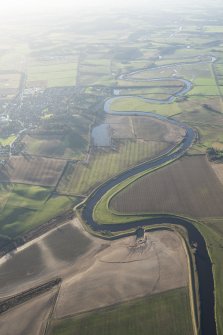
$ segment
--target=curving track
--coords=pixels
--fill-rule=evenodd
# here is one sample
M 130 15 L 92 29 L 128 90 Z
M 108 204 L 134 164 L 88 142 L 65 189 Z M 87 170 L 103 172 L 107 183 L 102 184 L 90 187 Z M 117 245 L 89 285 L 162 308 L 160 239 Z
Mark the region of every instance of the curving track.
M 146 219 L 143 221 L 139 221 L 123 224 L 99 224 L 94 221 L 93 214 L 94 207 L 105 193 L 112 188 L 128 178 L 146 170 L 155 168 L 179 158 L 184 155 L 187 150 L 192 144 L 196 137 L 195 131 L 187 125 L 171 119 L 167 119 L 166 117 L 151 113 L 133 112 L 125 112 L 121 113 L 115 113 L 119 115 L 148 115 L 174 124 L 184 128 L 186 132 L 185 138 L 175 151 L 145 163 L 130 169 L 129 170 L 106 182 L 102 185 L 87 199 L 82 208 L 82 216 L 86 223 L 95 231 L 110 231 L 115 232 L 127 230 L 141 226 L 157 225 L 164 224 L 172 224 L 184 227 L 187 231 L 190 244 L 197 243 L 197 250 L 195 254 L 195 260 L 199 283 L 200 305 L 200 333 L 203 335 L 217 335 L 215 316 L 214 283 L 212 268 L 212 264 L 208 252 L 205 240 L 199 231 L 190 221 L 183 218 L 171 216 L 160 216 L 150 219 Z M 105 112 L 114 113 L 109 108 L 113 98 L 105 101 Z M 213 57 L 211 61 L 215 61 Z

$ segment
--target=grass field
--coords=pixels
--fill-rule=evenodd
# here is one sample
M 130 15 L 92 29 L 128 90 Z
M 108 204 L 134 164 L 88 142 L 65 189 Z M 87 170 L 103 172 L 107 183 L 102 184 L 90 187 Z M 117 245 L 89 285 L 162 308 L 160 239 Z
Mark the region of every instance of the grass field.
M 123 97 L 123 99 L 114 100 L 110 107 L 112 111 L 120 112 L 127 111 L 133 112 L 137 111 L 144 112 L 152 112 L 160 114 L 169 116 L 177 114 L 181 112 L 181 110 L 178 104 L 177 103 L 167 104 L 150 103 L 141 98 L 137 97 Z
M 8 72 L 10 73 L 4 73 L 6 74 L 0 73 L 0 90 L 3 89 L 9 89 L 11 88 L 18 89 L 19 87 L 20 82 L 21 78 L 21 74 L 19 73 L 14 73 Z
M 52 191 L 52 190 L 53 189 L 44 187 L 38 186 L 18 184 L 10 184 L 12 185 L 12 189 L 7 202 L 7 206 L 12 207 L 20 207 L 32 209 L 36 209 L 41 208 L 48 199 L 49 198 Z
M 77 62 L 69 63 L 50 63 L 46 62 L 46 63 L 35 63 L 31 65 L 28 69 L 28 73 L 27 86 L 32 87 L 38 86 L 38 81 L 45 82 L 45 87 L 69 86 L 74 86 L 76 83 Z
M 210 86 L 206 85 L 198 85 L 194 87 L 188 94 L 192 96 L 219 96 L 219 94 L 218 87 L 215 85 Z
M 26 156 L 12 156 L 7 162 L 5 166 L 1 168 L 0 175 L 0 182 L 8 182 L 29 184 L 36 185 L 51 186 L 55 186 L 57 183 L 66 165 L 66 161 L 62 160 L 55 159 L 51 159 L 40 157 L 33 157 L 28 155 Z
M 111 77 L 111 63 L 110 59 L 103 58 L 99 56 L 99 59 L 87 58 L 83 60 L 82 61 L 79 66 L 79 73 L 78 80 L 79 84 L 84 85 L 88 85 L 101 84 L 110 85 L 113 79 Z
M 222 108 L 221 103 L 221 98 L 216 96 L 207 98 L 208 97 L 193 97 L 191 96 L 188 100 L 181 103 L 181 114 L 177 115 L 176 119 L 187 123 L 191 126 L 197 129 L 199 135 L 198 144 L 201 144 L 203 147 L 203 151 L 205 154 L 206 149 L 211 146 L 215 143 L 221 143 L 223 140 L 222 133 L 223 119 L 223 115 L 221 111 Z
M 0 235 L 11 238 L 30 230 L 35 227 L 46 222 L 56 216 L 71 208 L 78 200 L 74 198 L 56 195 L 52 195 L 52 189 L 38 186 L 18 184 L 1 184 L 0 191 L 1 210 L 0 225 Z
M 223 196 L 223 187 L 209 164 L 204 157 L 186 157 L 177 161 L 172 164 L 139 179 L 119 193 L 111 200 L 110 207 L 118 212 L 127 213 L 172 213 L 196 218 L 201 217 L 219 217 L 223 216 L 223 210 L 222 206 Z
M 150 94 L 159 95 L 168 95 L 176 93 L 179 89 L 179 87 L 173 86 L 168 86 L 168 87 L 160 85 L 159 87 L 151 87 L 153 86 L 146 88 L 133 88 L 119 89 L 119 94 L 122 95 L 130 95 L 143 96 L 152 95 Z
M 107 179 L 115 175 L 131 166 L 135 165 L 140 162 L 147 160 L 159 154 L 163 151 L 168 148 L 169 144 L 164 142 L 146 141 L 124 141 L 123 139 L 117 151 L 96 151 L 93 156 L 92 155 L 88 164 L 79 163 L 75 164 L 70 163 L 57 189 L 58 192 L 64 194 L 74 194 L 76 195 L 85 194 Z
M 0 207 L 1 209 L 4 208 L 4 207 L 6 203 L 7 202 L 12 190 L 13 190 L 13 184 L 9 184 L 5 183 L 6 184 L 0 184 Z
M 176 335 L 180 334 L 185 335 L 192 335 L 193 331 L 191 319 L 190 308 L 188 293 L 187 288 L 182 288 L 155 295 L 127 303 L 119 305 L 113 307 L 68 319 L 53 321 L 50 328 L 49 335 L 94 335 L 98 334 L 103 335 L 145 335 L 149 334 L 154 335 Z
M 7 146 L 5 145 L 10 145 L 16 138 L 16 136 L 14 135 L 4 138 L 2 136 L 0 139 L 0 145 Z
M 54 157 L 66 159 L 79 159 L 84 158 L 84 152 L 86 149 L 86 141 L 80 137 L 76 134 L 68 134 L 63 136 L 59 135 L 49 135 L 45 134 L 41 135 L 35 135 L 29 134 L 31 135 L 26 135 L 23 141 L 25 144 L 26 150 L 29 154 L 34 155 L 41 156 Z

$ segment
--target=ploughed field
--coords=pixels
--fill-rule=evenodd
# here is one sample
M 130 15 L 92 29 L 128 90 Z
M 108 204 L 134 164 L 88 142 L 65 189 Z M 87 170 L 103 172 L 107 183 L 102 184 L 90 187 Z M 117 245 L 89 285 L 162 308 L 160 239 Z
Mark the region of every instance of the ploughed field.
M 66 165 L 66 161 L 57 159 L 51 159 L 40 157 L 36 157 L 28 155 L 22 156 L 13 156 L 8 159 L 5 165 L 1 167 L 0 174 L 0 182 L 8 182 L 30 184 L 34 185 L 51 186 L 55 186 L 57 183 Z
M 55 317 L 59 318 L 104 307 L 143 296 L 165 291 L 179 287 L 186 287 L 188 283 L 188 274 L 187 257 L 180 238 L 177 234 L 167 231 L 156 231 L 145 235 L 145 243 L 138 243 L 135 237 L 124 238 L 113 242 L 106 242 L 102 241 L 102 250 L 91 259 L 91 264 L 83 271 L 80 270 L 78 275 L 71 276 L 63 281 L 62 285 L 55 309 Z M 82 267 L 84 264 L 84 258 L 82 261 Z
M 53 231 L 49 234 L 40 238 L 35 242 L 19 248 L 15 255 L 3 257 L 0 263 L 1 278 L 0 279 L 0 299 L 6 294 L 15 294 L 17 290 L 22 291 L 34 283 L 39 283 L 39 280 L 47 280 L 48 275 L 53 276 L 59 275 L 61 269 L 68 266 L 76 261 L 78 257 L 84 254 L 88 251 L 92 244 L 91 239 L 87 238 L 85 234 L 83 234 L 71 224 L 65 224 L 65 225 Z
M 56 296 L 56 289 L 52 289 L 51 291 L 36 297 L 10 310 L 6 313 L 4 313 L 0 319 L 1 325 L 1 334 L 18 335 L 36 335 L 43 334 L 44 328 L 46 327 L 48 319 L 52 310 Z
M 167 213 L 184 215 L 196 218 L 219 217 L 223 217 L 223 187 L 205 156 L 195 156 L 193 157 L 185 157 L 163 168 L 141 178 L 128 186 L 112 198 L 110 202 L 110 208 L 116 211 L 124 213 Z
M 152 330 L 157 328 L 157 334 L 162 334 L 166 328 L 171 334 L 178 334 L 179 328 L 184 335 L 192 335 L 191 317 L 188 287 L 188 267 L 187 256 L 180 237 L 177 233 L 166 230 L 146 233 L 145 239 L 141 242 L 134 236 L 114 241 L 105 241 L 91 236 L 83 230 L 78 221 L 74 220 L 56 229 L 20 248 L 13 254 L 2 258 L 0 264 L 1 277 L 0 284 L 0 299 L 16 294 L 47 281 L 58 275 L 63 279 L 57 300 L 52 301 L 55 292 L 48 293 L 16 307 L 0 316 L 0 323 L 6 328 L 8 323 L 9 334 L 17 335 L 29 333 L 38 334 L 39 328 L 44 329 L 49 312 L 53 312 L 50 317 L 53 321 L 53 334 L 88 334 L 91 328 L 93 334 L 107 334 L 115 327 L 117 334 L 122 334 L 124 327 L 129 335 L 134 330 L 136 334 L 143 333 L 147 327 Z M 21 314 L 26 313 L 26 318 L 20 323 Z M 163 316 L 161 319 L 155 316 L 162 312 Z M 18 329 L 14 328 L 13 324 L 19 324 Z M 70 333 L 70 325 L 74 331 Z M 135 328 L 131 325 L 135 324 Z

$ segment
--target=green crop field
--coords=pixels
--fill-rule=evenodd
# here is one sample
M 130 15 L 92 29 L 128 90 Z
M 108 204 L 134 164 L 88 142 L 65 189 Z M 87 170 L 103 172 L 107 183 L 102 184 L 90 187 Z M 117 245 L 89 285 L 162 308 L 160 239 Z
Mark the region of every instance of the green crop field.
M 0 235 L 11 238 L 11 237 L 15 237 L 19 234 L 24 233 L 39 225 L 44 223 L 69 209 L 77 202 L 77 199 L 69 197 L 54 195 L 52 195 L 52 189 L 38 186 L 33 186 L 21 184 L 1 184 L 0 193 L 1 208 L 0 227 Z
M 170 104 L 166 104 L 150 103 L 141 98 L 137 97 L 123 97 L 123 99 L 118 99 L 112 102 L 111 107 L 110 105 L 110 110 L 118 112 L 128 111 L 132 112 L 136 111 L 145 112 L 152 112 L 167 116 L 172 115 L 178 114 L 181 110 L 178 104 L 176 103 Z
M 187 94 L 194 96 L 198 95 L 203 96 L 219 96 L 219 91 L 217 86 L 215 85 L 211 86 L 207 86 L 204 84 L 205 85 L 196 86 L 191 90 L 192 91 Z
M 55 157 L 66 159 L 83 159 L 85 155 L 84 156 L 84 151 L 87 147 L 88 144 L 83 135 L 79 136 L 75 133 L 71 134 L 64 134 L 64 136 L 58 135 L 53 136 L 46 134 L 38 136 L 39 135 L 32 136 L 32 134 L 24 137 L 23 143 L 25 144 L 27 152 L 32 155 L 42 156 Z
M 5 138 L 1 137 L 0 140 L 0 145 L 4 146 L 9 145 L 17 138 L 15 137 L 17 136 L 13 135 Z
M 27 85 L 28 87 L 32 86 L 34 87 L 39 85 L 34 83 L 40 81 L 45 82 L 46 87 L 69 86 L 75 86 L 76 82 L 77 63 L 61 63 L 55 64 L 46 62 L 46 64 L 42 63 L 36 64 L 31 65 L 28 70 L 28 74 Z
M 62 320 L 56 320 L 52 322 L 49 333 L 51 335 L 94 335 L 98 334 L 103 335 L 145 335 L 149 334 L 154 335 L 193 335 L 193 329 L 191 319 L 189 298 L 187 289 L 181 288 L 141 299 L 102 310 L 84 315 Z
M 99 151 L 95 152 L 91 158 L 88 164 L 84 163 L 70 164 L 69 165 L 58 187 L 57 192 L 64 194 L 73 194 L 78 195 L 87 193 L 101 183 L 106 180 L 131 166 L 133 166 L 143 161 L 148 160 L 159 154 L 164 150 L 168 148 L 169 144 L 164 142 L 144 141 L 146 142 L 138 141 L 123 141 L 118 150 L 109 152 Z

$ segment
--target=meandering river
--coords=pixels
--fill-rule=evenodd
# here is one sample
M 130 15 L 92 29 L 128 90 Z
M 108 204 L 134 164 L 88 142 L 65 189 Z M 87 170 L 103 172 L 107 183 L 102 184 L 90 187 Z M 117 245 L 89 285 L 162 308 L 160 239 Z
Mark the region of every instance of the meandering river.
M 114 99 L 122 99 L 122 97 L 113 97 L 105 102 L 104 111 L 108 113 L 119 115 L 129 115 L 150 116 L 179 126 L 186 130 L 184 139 L 174 152 L 168 152 L 162 156 L 134 167 L 120 174 L 114 178 L 106 182 L 102 185 L 87 199 L 82 208 L 82 214 L 85 221 L 93 230 L 98 231 L 116 232 L 128 230 L 132 228 L 137 228 L 141 226 L 168 224 L 172 224 L 184 227 L 187 230 L 189 242 L 192 245 L 197 244 L 197 249 L 195 255 L 195 261 L 199 285 L 200 307 L 200 330 L 202 335 L 217 335 L 215 313 L 214 282 L 213 277 L 212 263 L 208 252 L 205 240 L 200 232 L 190 221 L 183 218 L 171 216 L 160 216 L 142 221 L 137 221 L 124 224 L 99 224 L 94 221 L 93 214 L 94 208 L 100 199 L 104 196 L 106 192 L 126 179 L 146 170 L 153 169 L 173 160 L 177 159 L 184 155 L 187 150 L 193 143 L 196 137 L 195 131 L 187 125 L 175 120 L 164 117 L 156 114 L 137 111 L 131 112 L 116 112 L 111 110 L 111 105 Z M 178 94 L 185 95 L 192 86 L 186 81 L 182 79 L 185 85 Z M 127 81 L 133 72 L 121 78 Z M 211 57 L 210 62 L 214 62 L 215 58 Z M 161 100 L 156 102 L 163 103 Z

